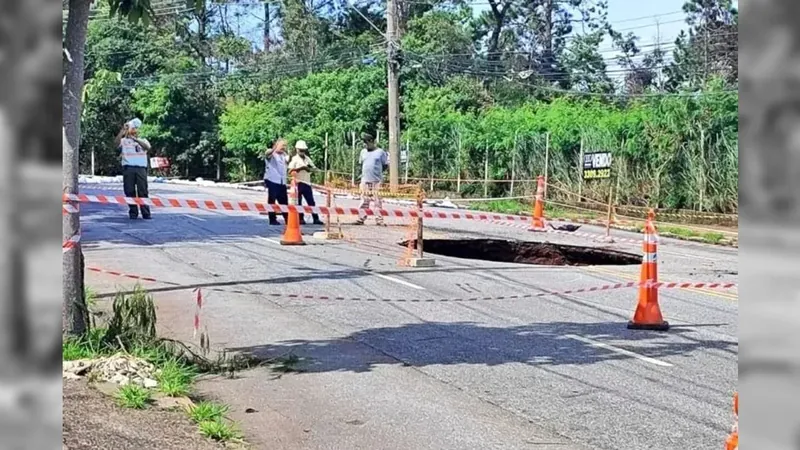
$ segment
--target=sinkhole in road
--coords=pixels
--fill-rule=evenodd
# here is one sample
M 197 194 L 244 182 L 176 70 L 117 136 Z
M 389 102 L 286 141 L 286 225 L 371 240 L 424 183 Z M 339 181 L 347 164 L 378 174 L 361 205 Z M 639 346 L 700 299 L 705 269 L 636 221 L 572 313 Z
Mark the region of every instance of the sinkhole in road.
M 490 261 L 538 265 L 565 266 L 614 265 L 641 265 L 642 255 L 601 248 L 526 241 L 491 239 L 423 239 L 423 246 L 424 253 L 460 258 Z M 407 241 L 400 242 L 401 246 L 416 248 L 416 240 Z

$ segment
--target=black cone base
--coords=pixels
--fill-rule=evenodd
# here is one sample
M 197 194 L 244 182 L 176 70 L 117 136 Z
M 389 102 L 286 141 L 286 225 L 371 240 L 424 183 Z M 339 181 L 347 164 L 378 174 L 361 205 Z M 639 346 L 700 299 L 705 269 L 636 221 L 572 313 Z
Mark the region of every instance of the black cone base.
M 664 322 L 651 324 L 645 323 L 634 323 L 633 321 L 629 321 L 627 327 L 628 329 L 637 330 L 663 331 L 668 331 L 669 327 L 669 323 L 665 321 Z

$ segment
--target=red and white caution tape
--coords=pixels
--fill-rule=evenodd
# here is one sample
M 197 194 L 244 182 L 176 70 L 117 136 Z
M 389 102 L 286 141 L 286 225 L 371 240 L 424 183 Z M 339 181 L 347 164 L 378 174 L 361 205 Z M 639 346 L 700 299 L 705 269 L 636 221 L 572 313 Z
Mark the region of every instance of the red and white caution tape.
M 66 253 L 70 250 L 76 247 L 80 241 L 81 237 L 80 232 L 78 232 L 69 239 L 68 240 L 63 242 L 62 245 L 62 253 Z
M 626 282 L 598 286 L 557 291 L 542 290 L 542 292 L 501 296 L 470 297 L 458 298 L 389 298 L 367 297 L 351 297 L 309 294 L 275 293 L 268 293 L 253 291 L 245 291 L 232 289 L 206 288 L 215 291 L 263 296 L 274 298 L 332 301 L 351 301 L 374 302 L 409 303 L 458 302 L 529 299 L 549 296 L 568 295 L 584 293 L 607 291 L 619 289 L 645 287 L 654 287 L 664 289 L 729 289 L 738 287 L 738 283 L 692 282 L 679 283 L 675 282 Z M 120 276 L 133 279 L 179 286 L 182 286 L 176 283 L 158 280 L 148 277 L 127 274 L 91 267 L 86 269 L 96 272 Z M 186 286 L 187 290 L 192 286 Z
M 106 274 L 131 279 L 157 283 L 166 284 L 173 286 L 181 286 L 179 283 L 169 282 L 159 280 L 151 277 L 147 277 L 138 275 L 128 274 L 121 272 L 117 271 L 113 271 L 95 267 L 91 267 L 87 266 L 86 269 L 93 272 Z
M 148 205 L 154 207 L 168 207 L 213 210 L 254 212 L 263 213 L 269 212 L 284 213 L 295 211 L 308 214 L 333 215 L 345 215 L 358 216 L 360 211 L 369 216 L 376 216 L 406 218 L 416 218 L 420 216 L 416 210 L 392 209 L 346 208 L 340 207 L 279 205 L 255 202 L 184 199 L 153 197 L 149 198 L 135 198 L 120 196 L 115 196 L 76 194 L 64 194 L 63 200 L 75 202 L 129 205 Z M 428 219 L 452 219 L 485 221 L 494 220 L 522 221 L 526 222 L 531 219 L 521 216 L 484 213 L 467 213 L 436 211 L 425 210 L 421 216 Z
M 194 319 L 194 326 L 193 337 L 197 337 L 196 336 L 200 327 L 200 315 L 202 307 L 202 293 L 200 288 L 196 288 L 196 301 Z
M 67 203 L 63 203 L 62 206 L 62 215 L 64 215 L 72 213 L 79 213 L 79 205 L 77 204 Z

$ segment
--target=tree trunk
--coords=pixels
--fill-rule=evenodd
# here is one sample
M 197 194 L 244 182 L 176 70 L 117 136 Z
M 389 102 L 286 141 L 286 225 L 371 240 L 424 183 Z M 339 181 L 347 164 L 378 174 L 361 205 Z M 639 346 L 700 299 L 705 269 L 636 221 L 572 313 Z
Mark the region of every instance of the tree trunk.
M 69 7 L 64 46 L 71 56 L 72 62 L 68 64 L 64 88 L 62 109 L 63 117 L 63 193 L 78 194 L 78 179 L 80 138 L 81 94 L 84 82 L 84 50 L 86 41 L 90 8 L 90 0 L 69 0 Z M 69 335 L 81 335 L 87 330 L 88 324 L 83 285 L 82 254 L 80 241 L 76 246 L 63 254 L 62 262 L 63 266 L 62 284 L 63 296 L 62 324 L 64 332 Z M 75 213 L 62 215 L 63 240 L 67 241 L 80 232 L 80 215 Z

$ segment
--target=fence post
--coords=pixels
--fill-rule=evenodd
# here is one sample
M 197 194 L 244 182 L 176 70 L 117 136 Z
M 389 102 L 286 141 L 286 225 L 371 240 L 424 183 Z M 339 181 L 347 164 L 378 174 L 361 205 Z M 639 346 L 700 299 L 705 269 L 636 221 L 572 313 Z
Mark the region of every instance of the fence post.
M 513 148 L 512 153 L 511 171 L 510 192 L 510 197 L 514 196 L 515 172 L 515 159 L 518 148 L 517 146 L 518 140 L 518 132 L 515 131 L 515 135 Z
M 430 186 L 429 191 L 433 193 L 434 187 L 434 159 L 432 154 L 432 150 L 430 150 L 429 153 L 430 168 L 429 170 Z
M 488 198 L 488 193 L 489 171 L 489 147 L 487 143 L 486 148 L 485 156 L 484 173 L 484 198 Z
M 417 253 L 419 259 L 423 259 L 423 244 L 424 240 L 423 233 L 423 196 L 424 196 L 421 184 L 418 186 L 417 199 L 417 209 L 418 213 L 417 226 Z
M 545 180 L 545 184 L 543 196 L 545 199 L 547 196 L 547 188 L 549 184 L 549 146 L 550 140 L 549 138 L 550 134 L 548 131 L 546 134 L 545 164 L 544 173 Z
M 328 164 L 328 134 L 326 131 L 325 135 L 324 148 L 324 159 L 323 168 L 324 166 L 323 175 L 323 182 L 327 187 L 328 183 L 328 169 L 329 171 Z
M 355 186 L 355 176 L 356 154 L 356 141 L 355 132 L 351 130 L 351 186 Z
M 457 173 L 457 184 L 456 189 L 458 194 L 460 195 L 461 181 L 461 167 L 462 147 L 462 143 L 461 134 L 459 130 L 457 141 L 457 153 L 456 157 Z
M 406 141 L 406 158 L 405 167 L 404 180 L 404 184 L 408 184 L 408 176 L 410 160 L 410 141 L 408 138 Z
M 579 204 L 582 199 L 583 175 L 583 166 L 584 144 L 584 138 L 581 134 L 580 145 L 580 151 L 578 165 L 578 198 L 577 200 Z

